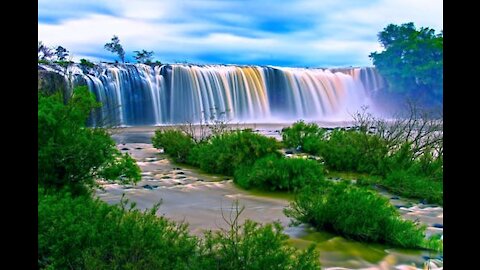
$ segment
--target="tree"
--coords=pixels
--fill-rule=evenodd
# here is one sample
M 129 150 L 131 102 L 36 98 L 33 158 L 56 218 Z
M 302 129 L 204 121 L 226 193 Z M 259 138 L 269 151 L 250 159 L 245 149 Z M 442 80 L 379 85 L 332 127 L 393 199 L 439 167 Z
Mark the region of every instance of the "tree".
M 41 60 L 48 60 L 52 58 L 54 54 L 52 50 L 46 46 L 44 45 L 42 41 L 39 41 L 38 44 L 38 59 Z
M 100 105 L 85 85 L 74 89 L 73 95 L 65 105 L 62 97 L 58 94 L 50 96 L 39 94 L 38 101 L 38 183 L 47 189 L 56 189 L 69 188 L 74 194 L 80 194 L 88 192 L 90 187 L 95 185 L 94 179 L 100 178 L 125 182 L 136 182 L 140 180 L 140 170 L 133 159 L 127 154 L 123 155 L 116 147 L 115 143 L 105 129 L 85 127 L 87 120 L 92 110 Z
M 62 46 L 58 46 L 55 50 L 55 55 L 56 55 L 58 60 L 61 61 L 65 61 L 67 56 L 69 55 L 69 51 L 63 47 Z
M 427 27 L 422 27 L 417 30 L 412 22 L 398 26 L 398 25 L 391 24 L 384 28 L 378 35 L 378 39 L 382 46 L 385 50 L 381 52 L 373 52 L 369 55 L 380 74 L 386 78 L 390 86 L 389 90 L 393 92 L 405 94 L 407 97 L 429 102 L 433 104 L 442 102 L 443 94 L 443 31 L 439 34 L 435 34 L 435 30 Z
M 123 64 L 125 61 L 125 52 L 122 46 L 118 37 L 115 34 L 111 40 L 113 42 L 107 43 L 104 46 L 104 48 L 108 51 L 109 51 L 118 55 Z
M 137 54 L 133 57 L 137 60 L 138 63 L 151 63 L 152 61 L 152 57 L 154 53 L 153 51 L 149 51 L 143 50 L 141 51 L 135 51 L 133 52 Z

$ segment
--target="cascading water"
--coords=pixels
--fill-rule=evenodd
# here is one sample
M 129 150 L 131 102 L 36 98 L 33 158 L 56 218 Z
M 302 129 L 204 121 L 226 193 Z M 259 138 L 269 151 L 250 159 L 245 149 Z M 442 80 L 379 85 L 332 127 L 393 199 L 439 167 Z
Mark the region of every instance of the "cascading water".
M 311 120 L 344 120 L 350 117 L 349 113 L 356 112 L 361 106 L 370 104 L 369 95 L 384 87 L 386 83 L 373 68 L 356 68 L 326 69 L 219 65 L 186 65 L 176 64 L 151 67 L 143 64 L 100 64 L 92 69 L 81 68 L 77 65 L 71 65 L 67 71 L 69 78 L 82 78 L 103 106 L 92 115 L 92 125 L 155 125 L 188 122 L 199 122 L 206 119 L 217 119 L 221 117 L 236 122 L 268 122 L 291 121 L 300 119 Z

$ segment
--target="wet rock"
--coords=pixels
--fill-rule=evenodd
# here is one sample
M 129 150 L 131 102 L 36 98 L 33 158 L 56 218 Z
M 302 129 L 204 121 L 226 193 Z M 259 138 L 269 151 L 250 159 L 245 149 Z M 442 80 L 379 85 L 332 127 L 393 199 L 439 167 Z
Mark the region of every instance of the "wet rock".
M 185 179 L 187 177 L 185 176 L 178 176 L 177 179 Z
M 181 168 L 175 167 L 171 169 L 175 170 L 181 170 Z
M 428 201 L 426 199 L 422 199 L 421 201 L 420 199 L 420 204 L 428 204 Z
M 285 153 L 286 154 L 288 155 L 289 153 L 290 155 L 293 154 L 293 151 L 289 150 L 286 150 Z
M 162 176 L 161 179 L 170 179 L 170 176 Z
M 177 172 L 177 174 L 185 175 L 184 174 L 186 173 L 182 172 Z
M 177 181 L 176 185 L 182 185 L 182 183 L 178 182 Z
M 139 150 L 144 149 L 140 147 L 137 147 L 134 149 Z
M 204 182 L 204 180 L 202 179 L 198 179 L 195 181 Z
M 399 200 L 399 197 L 398 196 L 394 196 L 389 199 L 395 200 Z
M 122 148 L 121 150 L 125 151 L 130 150 L 129 148 Z
M 442 228 L 443 230 L 443 224 L 436 223 L 431 226 L 437 228 Z
M 422 256 L 423 259 L 427 261 L 431 259 L 430 258 L 429 256 Z
M 399 208 L 406 207 L 405 205 L 395 205 L 395 207 L 399 209 Z
M 158 188 L 158 186 L 154 185 L 147 185 L 149 184 L 145 185 L 144 184 L 143 188 L 151 190 Z

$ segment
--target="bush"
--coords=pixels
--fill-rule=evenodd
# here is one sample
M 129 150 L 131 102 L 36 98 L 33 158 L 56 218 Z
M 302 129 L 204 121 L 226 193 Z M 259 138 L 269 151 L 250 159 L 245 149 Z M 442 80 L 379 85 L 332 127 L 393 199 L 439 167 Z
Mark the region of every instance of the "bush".
M 247 189 L 252 188 L 257 188 L 269 190 L 276 190 L 295 191 L 309 184 L 317 184 L 323 180 L 323 170 L 321 165 L 317 161 L 292 158 L 287 159 L 274 156 L 268 156 L 256 161 L 253 166 L 244 166 L 235 171 L 234 181 L 240 186 Z
M 86 59 L 80 59 L 80 65 L 84 67 L 91 68 L 92 68 L 96 65 L 95 64 Z
M 287 127 L 282 129 L 282 138 L 283 144 L 287 147 L 293 147 L 295 148 L 299 146 L 303 149 L 305 141 L 313 138 L 321 140 L 325 134 L 325 130 L 319 127 L 315 123 L 311 123 L 307 124 L 302 120 L 301 120 L 294 123 L 291 127 Z
M 183 132 L 178 130 L 157 130 L 152 140 L 153 146 L 156 148 L 163 148 L 165 153 L 169 155 L 177 162 L 185 163 L 191 150 L 195 144 L 191 137 L 190 137 Z
M 98 128 L 86 128 L 87 119 L 92 109 L 100 106 L 86 87 L 75 87 L 73 95 L 65 105 L 59 93 L 52 96 L 45 96 L 39 93 L 38 102 L 38 175 L 39 184 L 47 188 L 61 189 L 66 186 L 76 193 L 83 193 L 89 191 L 89 187 L 94 185 L 94 179 L 98 177 L 105 177 L 111 180 L 117 180 L 121 177 L 123 182 L 136 182 L 140 180 L 140 171 L 137 166 L 128 155 L 124 155 L 115 147 L 115 143 L 110 137 L 106 130 Z
M 424 244 L 424 235 L 425 227 L 418 227 L 413 222 L 401 219 L 400 215 L 387 199 L 373 192 L 363 188 L 356 187 L 343 183 L 331 183 L 318 187 L 308 187 L 298 194 L 296 198 L 285 211 L 286 215 L 293 218 L 298 222 L 309 223 L 317 229 L 329 231 L 342 235 L 349 238 L 361 241 L 383 243 L 399 247 L 412 248 L 422 247 Z
M 94 200 L 87 196 L 73 197 L 67 193 L 45 194 L 39 189 L 38 222 L 38 251 L 39 265 L 41 269 L 190 269 L 189 264 L 195 262 L 197 240 L 188 234 L 187 225 L 178 225 L 162 217 L 157 217 L 155 213 L 158 207 L 152 209 L 144 214 L 138 210 L 128 209 L 125 201 L 119 206 L 111 206 L 98 200 Z
M 331 134 L 328 140 L 316 144 L 315 148 L 315 152 L 323 157 L 327 166 L 331 169 L 341 171 L 353 171 L 363 173 L 375 173 L 373 174 L 380 173 L 381 163 L 387 154 L 388 149 L 385 141 L 378 136 L 364 133 L 357 131 L 334 130 Z
M 301 269 L 305 270 L 312 269 L 320 269 L 319 255 L 315 251 L 314 244 L 304 251 L 300 251 L 286 243 L 288 236 L 284 234 L 282 226 L 278 222 L 271 224 L 261 225 L 255 222 L 247 220 L 241 227 L 233 227 L 227 231 L 213 233 L 207 233 L 205 243 L 206 249 L 205 256 L 206 260 L 210 260 L 209 267 L 203 269 L 247 269 L 251 270 L 278 269 L 285 269 L 294 270 Z
M 395 170 L 387 175 L 385 178 L 377 183 L 393 193 L 410 198 L 415 198 L 425 200 L 429 203 L 434 203 L 443 205 L 443 183 L 438 181 L 434 181 L 427 177 L 418 174 L 411 170 Z
M 238 214 L 229 230 L 214 233 L 207 232 L 203 241 L 189 234 L 187 225 L 174 223 L 163 217 L 156 216 L 158 205 L 144 213 L 134 209 L 134 205 L 123 199 L 120 205 L 111 206 L 99 200 L 94 200 L 88 196 L 73 197 L 65 192 L 51 194 L 39 187 L 38 224 L 38 257 L 39 269 L 199 269 L 223 269 L 227 270 L 246 269 L 306 269 L 320 269 L 318 255 L 312 247 L 304 251 L 299 251 L 286 243 L 287 237 L 278 223 L 262 225 L 248 220 L 242 225 L 237 224 Z
M 274 138 L 270 138 L 247 131 L 234 131 L 213 136 L 208 141 L 198 144 L 191 152 L 188 159 L 190 164 L 200 167 L 203 170 L 210 173 L 216 173 L 233 176 L 235 170 L 242 165 L 252 165 L 258 159 L 270 154 L 274 154 L 281 155 L 277 152 L 278 145 Z

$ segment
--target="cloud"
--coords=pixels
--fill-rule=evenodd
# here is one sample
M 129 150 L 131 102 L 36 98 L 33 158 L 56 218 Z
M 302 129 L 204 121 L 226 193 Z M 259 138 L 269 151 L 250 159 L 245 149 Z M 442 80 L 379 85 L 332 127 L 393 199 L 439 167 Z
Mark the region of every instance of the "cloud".
M 39 39 L 49 46 L 62 45 L 68 48 L 77 60 L 81 57 L 96 60 L 114 60 L 115 56 L 104 50 L 103 46 L 114 34 L 119 36 L 130 60 L 133 51 L 143 49 L 155 51 L 155 56 L 163 62 L 186 61 L 206 64 L 216 63 L 301 66 L 361 66 L 372 65 L 367 55 L 373 51 L 380 50 L 376 35 L 389 23 L 402 23 L 412 21 L 418 26 L 428 26 L 438 30 L 443 29 L 443 2 L 438 0 L 380 0 L 367 2 L 355 0 L 338 1 L 330 0 L 319 1 L 311 0 L 289 1 L 268 0 L 262 1 L 244 0 L 192 0 L 164 1 L 142 0 L 131 1 L 127 0 L 82 1 L 64 0 L 39 0 Z

